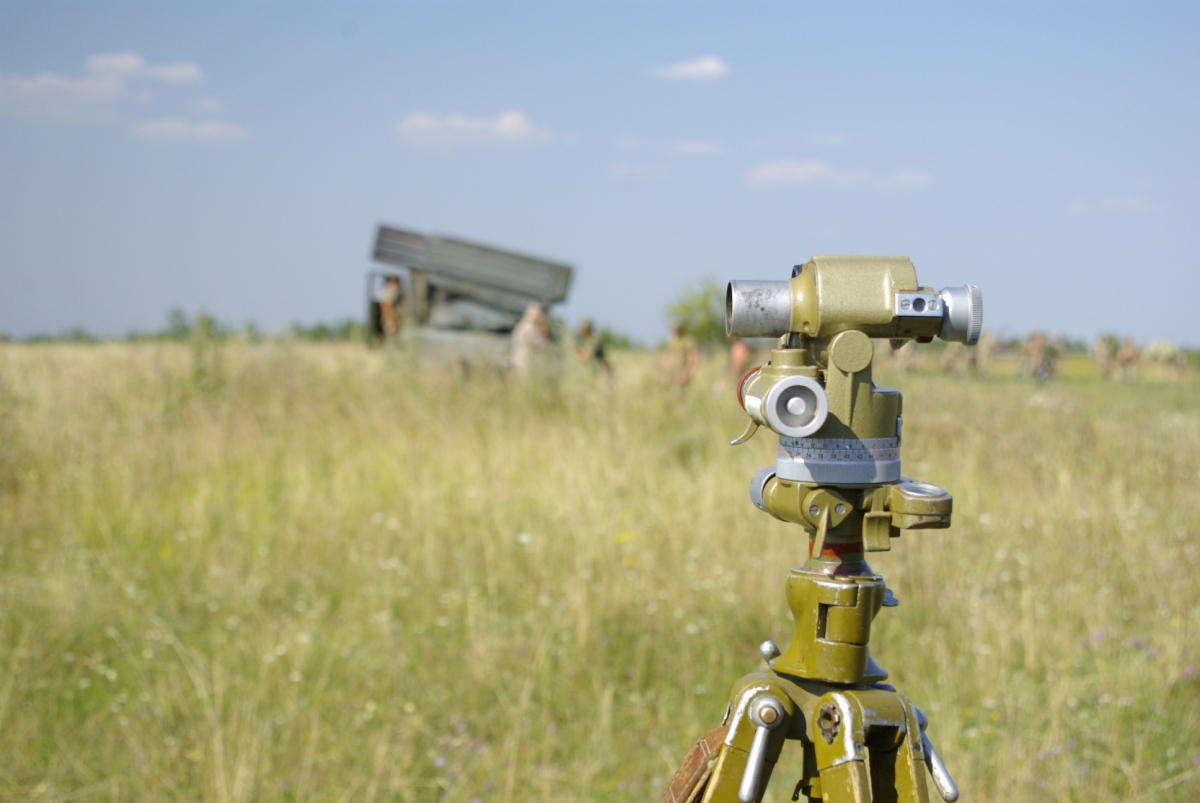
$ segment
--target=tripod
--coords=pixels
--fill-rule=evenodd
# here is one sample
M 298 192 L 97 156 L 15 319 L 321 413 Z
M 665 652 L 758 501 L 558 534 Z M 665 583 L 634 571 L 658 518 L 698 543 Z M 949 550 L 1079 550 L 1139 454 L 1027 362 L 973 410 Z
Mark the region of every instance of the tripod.
M 785 592 L 795 624 L 790 644 L 782 651 L 770 640 L 759 647 L 771 671 L 746 675 L 734 685 L 721 726 L 696 742 L 664 792 L 664 803 L 758 803 L 789 739 L 802 746 L 801 774 L 791 799 L 835 803 L 927 803 L 927 769 L 942 800 L 957 801 L 958 790 L 926 734 L 927 718 L 909 699 L 885 682 L 888 673 L 872 658 L 868 646 L 871 623 L 880 610 L 899 603 L 865 561 L 865 552 L 886 550 L 902 530 L 949 527 L 953 497 L 938 486 L 900 477 L 901 394 L 873 386 L 871 336 L 899 339 L 937 335 L 973 345 L 982 325 L 981 298 L 973 286 L 936 292 L 918 287 L 911 263 L 899 258 L 817 257 L 794 271 L 791 282 L 733 282 L 727 294 L 727 332 L 749 336 L 776 334 L 782 339 L 765 366 L 750 371 L 738 385 L 738 399 L 752 420 L 735 445 L 747 441 L 761 424 L 780 435 L 776 465 L 757 472 L 749 492 L 754 505 L 776 518 L 802 526 L 808 535 L 808 560 L 788 573 Z

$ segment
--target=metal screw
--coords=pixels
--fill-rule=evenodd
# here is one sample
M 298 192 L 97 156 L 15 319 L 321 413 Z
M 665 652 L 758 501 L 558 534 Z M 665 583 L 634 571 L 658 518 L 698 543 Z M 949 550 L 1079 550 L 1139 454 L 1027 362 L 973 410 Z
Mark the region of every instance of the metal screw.
M 819 507 L 816 505 L 811 505 L 809 509 L 809 514 L 814 517 L 819 514 Z
M 771 661 L 780 656 L 781 652 L 778 646 L 771 640 L 765 640 L 759 647 L 760 653 L 769 666 Z
M 817 718 L 818 729 L 825 740 L 828 744 L 832 744 L 837 737 L 840 729 L 841 715 L 837 708 L 831 704 L 826 704 L 819 710 Z
M 845 512 L 845 505 L 838 503 L 835 508 L 835 512 L 840 515 Z
M 759 717 L 763 723 L 769 725 L 775 723 L 779 716 L 779 712 L 773 707 L 769 705 L 763 705 L 759 708 L 758 713 Z

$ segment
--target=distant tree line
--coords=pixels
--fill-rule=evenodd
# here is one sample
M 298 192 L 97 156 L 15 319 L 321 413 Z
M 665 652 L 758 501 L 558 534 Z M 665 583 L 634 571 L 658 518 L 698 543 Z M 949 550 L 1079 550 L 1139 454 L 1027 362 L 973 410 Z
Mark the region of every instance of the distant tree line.
M 122 337 L 100 337 L 78 326 L 56 334 L 41 333 L 22 338 L 16 338 L 0 333 L 0 342 L 20 341 L 30 343 L 62 342 L 67 343 L 90 343 L 121 340 L 131 342 L 186 342 L 195 340 L 224 341 L 238 340 L 251 342 L 285 339 L 312 341 L 339 341 L 362 340 L 365 336 L 365 328 L 362 322 L 354 319 L 346 319 L 330 323 L 321 322 L 310 325 L 294 321 L 282 334 L 266 334 L 252 321 L 240 327 L 223 324 L 202 308 L 190 317 L 183 309 L 176 307 L 168 312 L 164 326 L 159 330 L 144 331 L 132 330 Z
M 293 340 L 319 342 L 332 342 L 365 341 L 366 327 L 362 321 L 348 317 L 339 321 L 308 324 L 293 322 L 281 333 L 272 334 L 264 333 L 253 321 L 238 327 L 223 324 L 202 308 L 190 317 L 183 309 L 177 307 L 170 310 L 161 329 L 148 331 L 131 331 L 122 337 L 100 337 L 81 327 L 75 327 L 56 334 L 42 333 L 16 339 L 0 332 L 0 342 L 52 343 L 93 343 L 122 340 L 128 342 L 190 342 L 198 340 L 215 342 L 228 341 L 258 342 L 266 340 Z M 642 345 L 629 336 L 608 327 L 601 327 L 597 334 L 608 350 L 639 349 Z

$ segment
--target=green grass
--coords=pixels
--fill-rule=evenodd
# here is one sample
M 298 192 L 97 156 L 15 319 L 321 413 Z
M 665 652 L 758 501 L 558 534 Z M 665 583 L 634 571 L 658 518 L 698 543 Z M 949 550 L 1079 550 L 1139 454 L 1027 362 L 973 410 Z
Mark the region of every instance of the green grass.
M 250 801 L 642 801 L 654 799 L 693 739 L 718 723 L 733 681 L 762 667 L 755 645 L 791 633 L 782 582 L 803 551 L 802 532 L 754 510 L 744 491 L 751 473 L 774 458 L 768 437 L 730 448 L 745 419 L 729 395 L 708 392 L 721 367 L 713 360 L 684 395 L 653 381 L 654 355 L 618 353 L 614 392 L 581 373 L 556 386 L 511 387 L 491 377 L 416 375 L 403 356 L 342 345 L 0 345 L 0 799 Z M 871 561 L 903 602 L 877 619 L 872 650 L 897 685 L 930 714 L 930 733 L 968 800 L 1193 800 L 1200 796 L 1200 387 L 1190 380 L 1118 385 L 1071 372 L 1052 384 L 880 374 L 905 392 L 905 473 L 946 486 L 957 496 L 953 529 L 908 533 Z M 798 770 L 786 752 L 767 799 L 787 801 Z

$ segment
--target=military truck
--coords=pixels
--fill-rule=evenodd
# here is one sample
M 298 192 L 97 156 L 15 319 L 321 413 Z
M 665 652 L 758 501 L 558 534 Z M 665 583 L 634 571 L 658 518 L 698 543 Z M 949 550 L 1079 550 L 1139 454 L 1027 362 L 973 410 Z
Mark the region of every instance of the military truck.
M 400 275 L 403 286 L 403 344 L 414 349 L 423 361 L 458 362 L 465 366 L 503 367 L 508 359 L 510 334 L 530 304 L 539 303 L 549 312 L 549 306 L 565 301 L 572 279 L 572 266 L 441 235 L 426 235 L 385 225 L 379 225 L 372 258 L 389 266 L 370 271 L 367 280 L 367 313 L 369 338 L 376 343 L 384 339 L 379 300 L 387 276 Z

